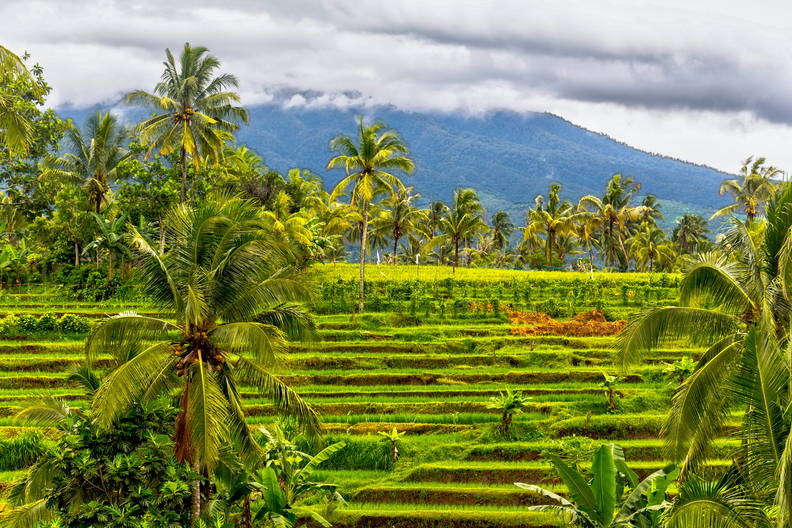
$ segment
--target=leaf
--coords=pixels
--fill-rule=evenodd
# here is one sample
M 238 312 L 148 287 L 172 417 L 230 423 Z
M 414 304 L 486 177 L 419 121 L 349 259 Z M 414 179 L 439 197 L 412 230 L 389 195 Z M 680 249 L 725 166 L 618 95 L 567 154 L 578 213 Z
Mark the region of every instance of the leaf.
M 614 456 L 613 444 L 600 446 L 593 459 L 591 471 L 594 477 L 591 484 L 591 488 L 597 508 L 597 514 L 591 516 L 598 518 L 603 525 L 608 525 L 612 521 L 617 501 L 616 492 L 616 483 L 617 471 Z
M 578 472 L 569 467 L 562 459 L 555 455 L 551 454 L 550 457 L 551 461 L 559 475 L 568 489 L 571 497 L 578 507 L 592 517 L 598 518 L 598 505 L 593 491 Z
M 313 472 L 319 465 L 328 460 L 336 453 L 343 449 L 347 445 L 346 442 L 340 441 L 325 448 L 314 456 L 311 459 L 304 467 L 297 471 L 295 477 L 297 478 L 308 479 Z

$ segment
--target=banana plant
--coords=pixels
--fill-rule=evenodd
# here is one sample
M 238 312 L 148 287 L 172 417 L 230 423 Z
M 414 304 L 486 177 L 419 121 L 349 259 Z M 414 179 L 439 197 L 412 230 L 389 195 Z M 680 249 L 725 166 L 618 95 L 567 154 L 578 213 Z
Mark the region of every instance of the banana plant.
M 298 450 L 292 441 L 288 441 L 280 427 L 274 426 L 270 430 L 263 428 L 258 429 L 266 439 L 262 456 L 254 467 L 243 467 L 239 461 L 226 460 L 218 467 L 215 476 L 226 489 L 221 500 L 215 502 L 214 510 L 224 509 L 225 518 L 230 518 L 237 504 L 241 509 L 235 515 L 239 517 L 238 526 L 245 528 L 256 526 L 272 526 L 280 528 L 291 528 L 300 519 L 309 518 L 321 526 L 330 527 L 329 521 L 316 510 L 299 505 L 307 496 L 319 494 L 327 498 L 326 504 L 346 504 L 334 484 L 316 482 L 311 478 L 317 468 L 346 446 L 345 441 L 332 444 L 313 456 Z
M 557 513 L 569 525 L 584 528 L 655 528 L 660 526 L 661 515 L 671 506 L 666 499 L 666 490 L 677 474 L 673 464 L 659 470 L 639 482 L 637 474 L 627 466 L 622 449 L 616 444 L 602 445 L 593 457 L 591 472 L 593 477 L 590 481 L 580 472 L 569 466 L 558 456 L 550 455 L 551 461 L 561 479 L 569 491 L 569 498 L 535 485 L 515 482 L 516 487 L 540 494 L 552 500 L 557 504 L 530 507 L 534 511 Z
M 392 464 L 394 464 L 399 460 L 399 454 L 398 443 L 404 435 L 404 432 L 399 432 L 394 426 L 391 432 L 386 432 L 388 431 L 383 432 L 383 431 L 378 432 L 378 435 L 383 437 L 383 440 L 390 443 L 390 459 Z

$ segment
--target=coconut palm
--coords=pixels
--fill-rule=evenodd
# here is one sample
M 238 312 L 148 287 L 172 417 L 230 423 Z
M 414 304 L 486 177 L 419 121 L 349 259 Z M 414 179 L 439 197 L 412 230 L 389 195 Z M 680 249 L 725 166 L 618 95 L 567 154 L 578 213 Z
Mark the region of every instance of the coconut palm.
M 180 193 L 181 202 L 186 201 L 188 168 L 187 159 L 191 158 L 196 169 L 200 166 L 202 158 L 209 157 L 217 164 L 223 153 L 223 148 L 231 133 L 239 128 L 239 122 L 248 123 L 248 112 L 235 104 L 239 102 L 239 95 L 232 90 L 238 87 L 237 77 L 227 73 L 215 74 L 221 63 L 203 47 L 193 47 L 186 42 L 177 62 L 170 49 L 166 49 L 165 69 L 159 82 L 151 93 L 141 90 L 134 91 L 126 96 L 126 102 L 133 104 L 140 104 L 153 110 L 157 114 L 138 124 L 136 129 L 143 144 L 147 146 L 149 154 L 156 152 L 163 155 L 178 154 L 182 178 Z
M 657 221 L 663 218 L 663 214 L 661 210 L 661 205 L 655 195 L 650 194 L 645 196 L 641 203 L 641 209 L 638 220 L 642 223 L 645 223 L 655 225 Z
M 541 194 L 535 196 L 535 205 L 527 214 L 527 224 L 524 230 L 524 237 L 530 237 L 534 235 L 545 235 L 545 262 L 547 266 L 551 266 L 556 249 L 559 237 L 571 234 L 575 229 L 573 205 L 567 200 L 562 201 L 560 198 L 561 184 L 551 184 L 547 198 Z
M 506 211 L 500 210 L 493 215 L 491 225 L 491 230 L 495 249 L 499 251 L 509 248 L 510 238 L 514 231 L 515 227 L 510 218 L 509 214 Z
M 431 231 L 431 237 L 434 237 L 439 229 L 439 226 L 442 219 L 448 212 L 449 208 L 447 204 L 441 201 L 435 201 L 430 204 L 428 213 L 429 219 L 429 224 Z
M 580 198 L 578 204 L 578 211 L 594 213 L 602 224 L 600 242 L 605 265 L 612 266 L 618 263 L 621 268 L 627 269 L 630 259 L 625 242 L 631 236 L 631 228 L 646 212 L 642 206 L 635 207 L 631 205 L 632 198 L 640 189 L 640 185 L 631 178 L 626 178 L 617 173 L 612 176 L 608 183 L 605 193 L 602 198 L 589 195 Z
M 452 205 L 441 219 L 439 225 L 440 235 L 434 238 L 431 245 L 448 244 L 453 248 L 453 273 L 459 265 L 459 256 L 461 245 L 466 244 L 487 227 L 480 216 L 483 210 L 476 193 L 473 189 L 460 189 L 455 191 Z
M 429 218 L 427 212 L 416 207 L 412 204 L 420 198 L 420 194 L 412 193 L 412 187 L 407 187 L 382 201 L 380 205 L 382 211 L 372 221 L 372 233 L 384 235 L 392 240 L 392 263 L 397 264 L 397 253 L 399 241 L 404 237 L 412 233 L 420 233 L 428 235 L 428 226 Z
M 64 156 L 47 160 L 41 175 L 42 179 L 57 177 L 69 179 L 81 183 L 85 186 L 89 202 L 94 212 L 100 213 L 103 207 L 109 204 L 110 182 L 117 178 L 119 165 L 131 155 L 125 147 L 127 140 L 127 133 L 116 117 L 109 113 L 99 113 L 89 116 L 82 131 L 74 126 L 66 131 L 67 152 Z
M 720 191 L 721 196 L 728 193 L 733 196 L 735 203 L 725 207 L 714 213 L 710 219 L 730 215 L 742 209 L 746 216 L 748 223 L 752 222 L 761 211 L 764 204 L 772 198 L 775 190 L 775 185 L 772 178 L 781 174 L 782 170 L 767 165 L 764 157 L 749 157 L 744 161 L 740 171 L 740 178 L 726 180 L 721 184 Z
M 706 219 L 698 215 L 690 213 L 686 213 L 679 218 L 676 223 L 672 233 L 672 241 L 678 246 L 680 253 L 691 254 L 696 253 L 702 245 L 709 242 L 705 235 L 710 232 Z
M 15 96 L 0 90 L 0 144 L 6 147 L 11 155 L 24 155 L 32 139 L 33 131 L 33 125 L 20 109 Z M 5 84 L 16 78 L 22 77 L 32 80 L 32 76 L 26 67 L 22 59 L 7 48 L 0 46 L 0 79 Z
M 361 213 L 360 245 L 360 279 L 358 308 L 362 313 L 365 303 L 365 295 L 364 291 L 366 254 L 368 247 L 368 229 L 370 206 L 376 193 L 383 189 L 391 195 L 404 188 L 403 182 L 391 172 L 398 171 L 409 174 L 414 170 L 414 162 L 408 155 L 408 149 L 396 131 L 385 129 L 384 123 L 365 124 L 362 117 L 359 117 L 356 141 L 346 135 L 340 135 L 331 140 L 329 148 L 338 154 L 328 162 L 327 169 L 343 167 L 346 175 L 333 189 L 330 199 L 335 200 L 344 193 L 348 187 L 352 186 L 350 204 L 354 205 Z
M 689 338 L 710 347 L 699 360 L 696 370 L 682 385 L 674 397 L 672 409 L 665 428 L 668 456 L 673 460 L 681 460 L 683 477 L 697 468 L 704 459 L 713 440 L 720 433 L 731 409 L 746 409 L 738 435 L 743 440 L 735 456 L 735 469 L 743 481 L 766 496 L 774 496 L 780 526 L 788 526 L 792 518 L 792 437 L 787 413 L 790 403 L 790 367 L 788 355 L 792 261 L 792 188 L 788 185 L 767 205 L 766 222 L 758 233 L 752 233 L 747 225 L 734 219 L 721 253 L 704 253 L 697 256 L 681 283 L 679 305 L 653 309 L 632 320 L 619 339 L 618 361 L 625 366 L 638 360 L 644 352 L 669 339 Z
M 130 241 L 143 263 L 143 289 L 166 311 L 171 313 L 173 319 L 159 319 L 125 312 L 102 322 L 89 337 L 86 347 L 89 361 L 100 353 L 111 354 L 118 365 L 98 390 L 91 404 L 100 425 L 108 427 L 120 412 L 142 398 L 147 401 L 171 390 L 178 390 L 181 410 L 177 418 L 176 457 L 191 463 L 197 471 L 207 474 L 215 465 L 225 444 L 233 443 L 244 456 L 256 457 L 258 448 L 246 424 L 239 392 L 240 385 L 253 386 L 264 396 L 271 399 L 279 412 L 296 417 L 310 432 L 319 430 L 319 415 L 292 390 L 270 372 L 281 363 L 288 339 L 310 336 L 314 327 L 307 315 L 290 303 L 307 296 L 305 281 L 290 276 L 290 251 L 267 229 L 253 202 L 219 197 L 192 208 L 182 203 L 166 215 L 168 253 L 160 254 L 133 228 Z M 193 491 L 193 516 L 199 515 L 202 506 L 197 485 Z
M 644 271 L 648 270 L 650 273 L 654 271 L 654 266 L 658 259 L 666 258 L 670 257 L 669 252 L 673 252 L 673 248 L 666 239 L 665 232 L 653 224 L 645 223 L 642 229 L 632 238 L 628 242 L 629 250 L 631 255 L 635 260 L 636 266 L 640 271 Z

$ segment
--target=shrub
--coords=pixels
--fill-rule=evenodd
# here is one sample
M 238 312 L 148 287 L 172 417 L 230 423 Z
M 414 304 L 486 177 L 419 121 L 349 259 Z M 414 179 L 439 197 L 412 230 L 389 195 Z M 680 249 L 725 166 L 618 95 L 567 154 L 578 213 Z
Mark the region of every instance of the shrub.
M 59 318 L 56 325 L 56 330 L 63 333 L 87 333 L 90 329 L 90 323 L 87 318 L 73 314 L 65 314 Z
M 0 335 L 13 335 L 17 330 L 17 318 L 12 315 L 7 316 L 7 317 L 0 319 Z
M 38 320 L 33 316 L 28 314 L 25 314 L 17 316 L 16 321 L 16 328 L 20 331 L 24 333 L 32 333 L 38 331 Z
M 57 321 L 56 317 L 52 313 L 48 313 L 39 317 L 37 324 L 37 330 L 43 332 L 51 331 L 55 330 Z

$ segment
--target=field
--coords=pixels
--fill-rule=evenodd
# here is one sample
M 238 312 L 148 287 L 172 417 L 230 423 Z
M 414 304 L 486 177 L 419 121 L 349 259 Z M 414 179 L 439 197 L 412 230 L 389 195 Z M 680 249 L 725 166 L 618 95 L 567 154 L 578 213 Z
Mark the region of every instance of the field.
M 652 305 L 674 303 L 678 275 L 557 273 L 464 269 L 405 266 L 370 266 L 367 313 L 354 314 L 356 266 L 327 264 L 310 272 L 318 293 L 312 303 L 320 333 L 318 342 L 294 344 L 283 378 L 323 414 L 327 441 L 346 440 L 349 445 L 323 468 L 317 479 L 340 484 L 349 504 L 334 513 L 338 527 L 440 527 L 555 526 L 552 518 L 525 510 L 530 505 L 543 503 L 542 497 L 515 488 L 513 481 L 530 482 L 565 492 L 545 459 L 548 453 L 560 454 L 584 465 L 600 442 L 617 441 L 625 450 L 629 465 L 642 475 L 664 466 L 659 434 L 673 387 L 664 371 L 670 363 L 698 354 L 700 350 L 670 347 L 659 350 L 641 366 L 624 373 L 613 365 L 613 330 L 633 312 Z M 65 380 L 69 366 L 80 363 L 85 334 L 5 335 L 0 342 L 0 432 L 8 439 L 25 429 L 12 416 L 35 395 L 54 395 L 84 406 L 80 389 Z M 144 299 L 99 304 L 73 301 L 51 288 L 2 294 L 0 311 L 8 315 L 76 314 L 95 319 L 124 310 L 157 313 Z M 492 399 L 508 389 L 522 392 L 528 401 L 506 437 L 498 432 L 499 410 L 489 406 Z M 272 408 L 249 389 L 244 392 L 250 423 L 266 424 L 275 420 Z M 716 473 L 726 465 L 731 443 L 723 439 L 706 472 Z M 401 433 L 398 462 L 391 460 L 390 442 L 380 434 L 395 429 Z M 603 385 L 604 374 L 617 375 L 611 402 Z M 553 320 L 540 326 L 527 313 L 546 312 Z M 567 322 L 595 309 L 597 315 L 580 324 Z M 22 473 L 17 470 L 1 474 L 4 485 Z

